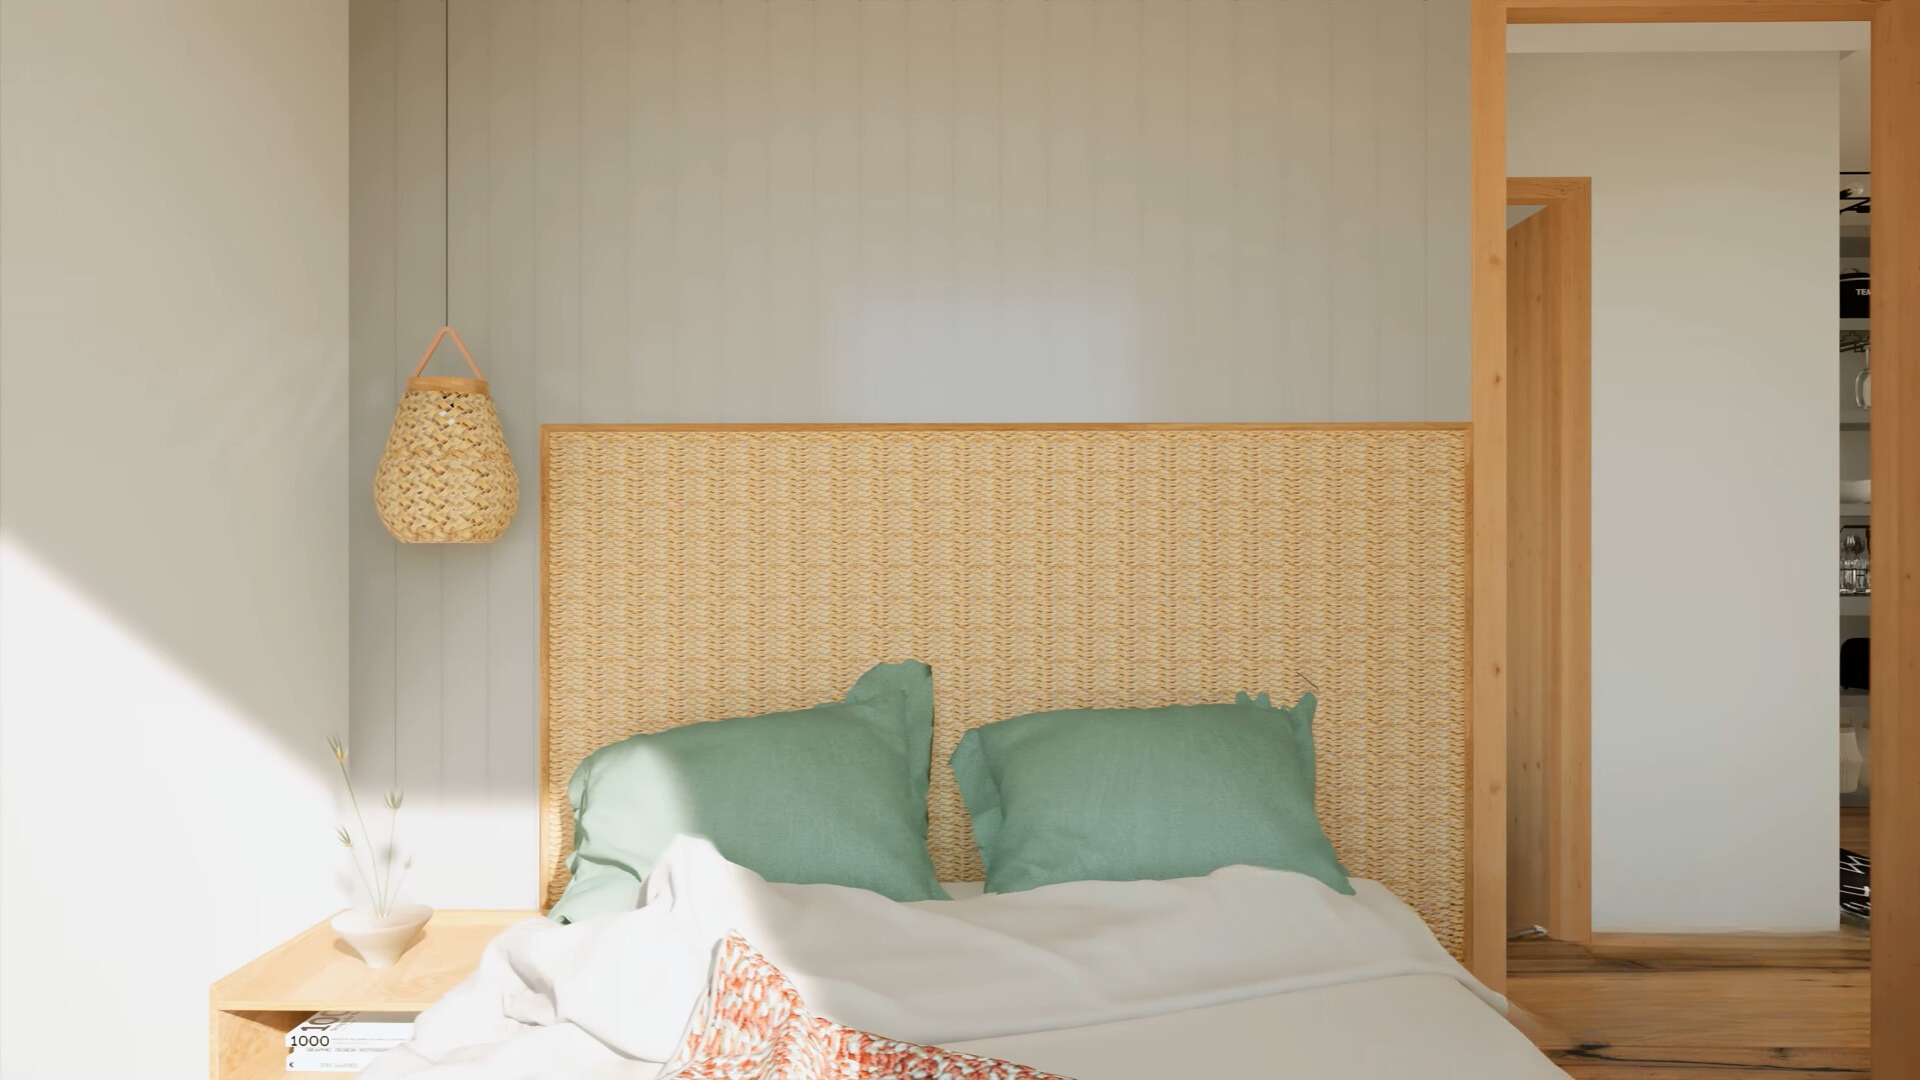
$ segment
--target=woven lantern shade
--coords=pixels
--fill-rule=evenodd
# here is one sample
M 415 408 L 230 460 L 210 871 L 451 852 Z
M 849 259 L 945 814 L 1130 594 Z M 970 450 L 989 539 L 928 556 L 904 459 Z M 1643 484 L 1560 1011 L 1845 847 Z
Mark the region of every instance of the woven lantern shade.
M 485 543 L 503 534 L 517 510 L 518 483 L 495 406 L 485 381 L 461 338 L 451 327 L 441 327 L 407 383 L 375 475 L 375 502 L 380 519 L 398 540 L 409 543 Z M 475 377 L 420 377 L 441 342 L 451 336 Z

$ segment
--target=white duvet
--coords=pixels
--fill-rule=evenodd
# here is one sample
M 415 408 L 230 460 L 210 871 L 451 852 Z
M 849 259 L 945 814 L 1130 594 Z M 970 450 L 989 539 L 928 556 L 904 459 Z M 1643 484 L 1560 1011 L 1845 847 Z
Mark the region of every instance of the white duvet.
M 1260 1027 L 1272 1017 L 1298 1012 L 1321 1037 L 1351 1042 L 1395 1017 L 1358 1016 L 1357 1035 L 1339 1033 L 1328 1000 L 1350 1000 L 1363 1013 L 1375 997 L 1414 994 L 1410 1014 L 1433 1011 L 1437 1027 L 1486 1026 L 1472 1037 L 1497 1057 L 1461 1075 L 1559 1075 L 1497 1013 L 1505 1005 L 1442 950 L 1417 916 L 1377 883 L 1356 879 L 1357 896 L 1342 896 L 1304 875 L 1239 866 L 1172 882 L 1071 882 L 1013 894 L 900 905 L 870 892 L 833 886 L 775 885 L 724 859 L 705 841 L 680 837 L 672 844 L 647 882 L 640 908 L 563 927 L 538 918 L 515 925 L 488 947 L 476 972 L 420 1018 L 415 1039 L 362 1074 L 374 1080 L 650 1079 L 677 1048 L 706 982 L 715 943 L 735 929 L 790 977 L 814 1012 L 843 1024 L 902 1040 L 940 1044 L 992 1040 L 980 1050 L 1014 1058 L 1026 1044 L 1066 1062 L 1133 1058 L 1122 1044 L 1133 1030 L 1162 1052 L 1168 1042 Z

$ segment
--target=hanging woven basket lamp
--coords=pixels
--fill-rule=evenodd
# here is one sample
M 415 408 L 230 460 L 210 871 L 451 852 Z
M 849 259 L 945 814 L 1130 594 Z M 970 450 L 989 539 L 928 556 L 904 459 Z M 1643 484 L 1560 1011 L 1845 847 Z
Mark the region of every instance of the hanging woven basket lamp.
M 376 472 L 374 487 L 376 508 L 383 523 L 398 540 L 409 543 L 486 543 L 503 534 L 517 510 L 518 483 L 495 406 L 485 381 L 462 339 L 449 325 L 437 333 L 408 381 Z M 424 370 L 444 339 L 451 337 L 475 377 L 421 377 Z

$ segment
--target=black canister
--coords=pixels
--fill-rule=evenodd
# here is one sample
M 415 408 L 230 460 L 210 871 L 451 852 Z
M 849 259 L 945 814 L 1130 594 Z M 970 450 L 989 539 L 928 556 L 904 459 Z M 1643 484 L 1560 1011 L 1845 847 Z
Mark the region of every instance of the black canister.
M 1870 306 L 1870 275 L 1864 271 L 1850 271 L 1840 275 L 1840 318 L 1868 318 Z

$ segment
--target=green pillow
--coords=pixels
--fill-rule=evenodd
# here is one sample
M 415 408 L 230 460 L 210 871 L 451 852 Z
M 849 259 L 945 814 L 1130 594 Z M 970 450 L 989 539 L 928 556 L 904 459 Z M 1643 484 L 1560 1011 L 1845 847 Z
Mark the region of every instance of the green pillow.
M 575 825 L 570 884 L 550 915 L 562 922 L 635 906 L 643 879 L 675 833 L 708 837 L 723 856 L 775 882 L 836 884 L 872 890 L 897 900 L 945 899 L 927 851 L 927 798 L 932 734 L 931 670 L 916 660 L 877 665 L 861 676 L 843 700 L 793 712 L 704 722 L 632 737 L 597 750 L 582 762 L 568 784 Z
M 1235 703 L 1143 709 L 1068 710 L 1027 715 L 975 728 L 964 735 L 950 761 L 970 816 L 990 892 L 1015 892 L 1064 881 L 1167 879 L 1205 875 L 1226 865 L 1245 864 L 1304 872 L 1343 894 L 1354 892 L 1314 812 L 1315 769 L 1311 727 L 1316 699 L 1308 693 L 1291 709 L 1274 707 L 1265 693 L 1255 699 L 1242 692 Z

